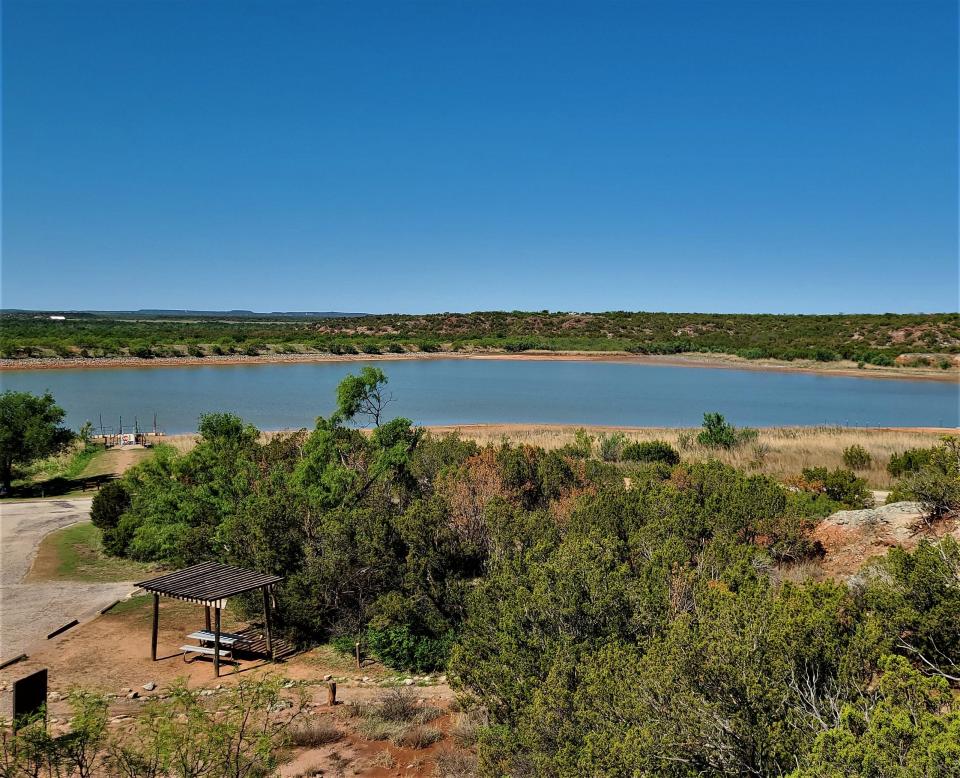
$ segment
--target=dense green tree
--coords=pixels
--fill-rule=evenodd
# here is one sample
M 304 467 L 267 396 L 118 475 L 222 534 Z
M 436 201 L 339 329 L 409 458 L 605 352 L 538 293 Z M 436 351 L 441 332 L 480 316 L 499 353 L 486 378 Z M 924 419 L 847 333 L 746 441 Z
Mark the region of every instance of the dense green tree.
M 15 469 L 63 451 L 73 440 L 73 433 L 61 425 L 65 415 L 64 410 L 58 406 L 49 392 L 41 396 L 9 390 L 0 394 L 0 479 L 4 493 L 10 490 Z

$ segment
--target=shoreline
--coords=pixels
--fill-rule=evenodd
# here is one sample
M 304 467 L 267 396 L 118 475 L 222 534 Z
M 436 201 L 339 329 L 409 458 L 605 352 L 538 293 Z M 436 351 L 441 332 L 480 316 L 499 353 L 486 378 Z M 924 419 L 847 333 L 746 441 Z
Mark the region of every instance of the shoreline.
M 851 362 L 820 363 L 809 361 L 749 360 L 733 355 L 693 353 L 670 355 L 643 355 L 624 352 L 568 351 L 528 351 L 521 353 L 493 352 L 409 352 L 401 354 L 360 354 L 338 355 L 326 353 L 300 354 L 229 355 L 198 357 L 159 357 L 148 359 L 134 357 L 84 358 L 80 357 L 23 359 L 0 359 L 0 373 L 37 370 L 112 369 L 287 364 L 307 364 L 426 360 L 574 361 L 681 367 L 809 374 L 877 379 L 960 383 L 960 371 L 926 367 L 883 367 L 868 365 L 861 369 Z

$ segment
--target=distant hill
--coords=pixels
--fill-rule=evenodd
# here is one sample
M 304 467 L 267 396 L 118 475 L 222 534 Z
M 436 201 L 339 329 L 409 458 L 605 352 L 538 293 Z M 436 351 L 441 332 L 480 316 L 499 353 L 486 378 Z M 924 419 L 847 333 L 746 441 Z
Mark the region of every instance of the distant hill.
M 843 360 L 886 367 L 913 364 L 951 369 L 960 354 L 960 313 L 795 315 L 626 312 L 582 313 L 500 311 L 417 315 L 308 312 L 199 311 L 143 308 L 137 311 L 83 312 L 4 312 L 0 329 L 0 356 L 11 358 L 70 356 L 105 358 L 121 356 L 154 357 L 315 353 L 356 354 L 456 351 L 522 352 L 527 351 L 586 351 L 655 354 L 705 353 L 728 354 L 747 359 L 814 360 L 821 363 Z

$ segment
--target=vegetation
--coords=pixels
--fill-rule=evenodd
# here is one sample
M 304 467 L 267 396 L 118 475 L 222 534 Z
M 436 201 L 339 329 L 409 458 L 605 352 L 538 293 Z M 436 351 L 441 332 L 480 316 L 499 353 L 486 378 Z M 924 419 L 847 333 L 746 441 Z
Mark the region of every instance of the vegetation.
M 5 778 L 27 778 L 44 775 L 120 778 L 161 778 L 168 776 L 219 778 L 265 778 L 276 773 L 283 747 L 291 741 L 291 729 L 301 722 L 307 699 L 302 695 L 282 694 L 287 685 L 280 678 L 240 682 L 222 691 L 215 703 L 182 684 L 173 687 L 168 700 L 151 699 L 136 718 L 132 732 L 108 730 L 107 700 L 98 695 L 76 691 L 70 697 L 73 714 L 67 734 L 49 735 L 41 717 L 25 724 L 16 735 L 4 728 L 0 742 L 0 770 Z
M 332 639 L 351 645 L 358 639 L 383 662 L 407 669 L 446 669 L 477 721 L 462 738 L 476 742 L 478 771 L 487 776 L 754 775 L 952 775 L 957 724 L 951 695 L 960 681 L 960 545 L 953 538 L 923 542 L 912 554 L 896 548 L 861 574 L 854 585 L 788 580 L 782 573 L 823 553 L 809 533 L 819 518 L 843 506 L 856 507 L 870 500 L 863 479 L 845 468 L 809 467 L 791 485 L 714 460 L 690 461 L 666 442 L 647 447 L 654 461 L 623 463 L 583 430 L 555 450 L 503 442 L 482 447 L 458 437 L 429 435 L 403 419 L 382 422 L 387 377 L 376 370 L 352 377 L 340 388 L 337 411 L 314 428 L 261 440 L 258 431 L 226 413 L 204 417 L 198 446 L 182 455 L 167 451 L 129 471 L 96 513 L 120 555 L 178 565 L 214 557 L 286 576 L 277 593 L 278 630 L 303 643 Z M 438 737 L 427 719 L 408 720 L 409 700 L 401 696 L 354 709 L 364 736 L 419 748 Z M 946 442 L 930 455 L 950 483 L 957 483 L 956 447 Z M 707 416 L 705 431 L 726 429 L 723 417 Z M 758 445 L 735 432 L 735 449 Z M 732 448 L 703 449 L 727 457 Z
M 656 440 L 631 443 L 623 447 L 622 458 L 625 460 L 639 462 L 661 462 L 672 466 L 678 464 L 680 460 L 680 455 L 674 448 L 664 441 Z
M 852 470 L 858 471 L 868 469 L 872 463 L 872 458 L 869 452 L 863 446 L 855 444 L 843 450 L 843 461 L 846 467 Z
M 73 432 L 61 425 L 66 413 L 58 406 L 50 393 L 38 396 L 25 392 L 5 391 L 0 396 L 0 478 L 3 494 L 10 491 L 15 471 L 36 461 L 56 454 L 66 449 L 74 438 Z
M 103 543 L 100 530 L 90 523 L 82 522 L 51 533 L 43 538 L 29 576 L 29 580 L 65 580 L 89 582 L 102 582 L 140 580 L 154 567 L 109 555 Z
M 703 447 L 696 441 L 697 431 L 679 428 L 654 428 L 621 430 L 627 443 L 661 441 L 671 446 L 688 462 L 718 460 L 742 470 L 768 475 L 785 482 L 807 468 L 824 466 L 831 470 L 849 467 L 843 462 L 842 451 L 856 444 L 868 451 L 872 460 L 868 469 L 857 471 L 857 476 L 866 479 L 871 489 L 889 489 L 900 477 L 891 475 L 887 467 L 891 458 L 911 449 L 926 451 L 939 441 L 939 435 L 932 432 L 901 429 L 892 430 L 833 426 L 758 428 L 756 438 L 730 449 Z M 576 427 L 530 425 L 491 425 L 480 427 L 437 427 L 437 433 L 456 431 L 465 438 L 480 445 L 498 445 L 505 436 L 516 444 L 553 450 L 560 449 L 567 451 L 576 443 Z M 630 467 L 628 460 L 621 455 L 621 465 L 626 476 Z M 600 433 L 601 445 L 603 436 L 613 434 L 608 431 Z
M 827 362 L 846 358 L 863 364 L 892 365 L 902 355 L 960 354 L 960 314 L 816 315 L 681 314 L 636 312 L 574 313 L 535 312 L 482 312 L 463 314 L 349 316 L 342 318 L 308 318 L 192 315 L 189 319 L 166 316 L 68 314 L 67 321 L 55 321 L 34 314 L 10 313 L 0 315 L 0 355 L 10 358 L 49 356 L 105 357 L 127 355 L 142 358 L 319 351 L 337 354 L 451 351 L 495 349 L 499 351 L 560 350 L 625 351 L 648 354 L 695 352 L 733 354 L 749 359 L 802 359 Z M 929 356 L 900 359 L 900 363 L 933 364 Z M 949 360 L 941 356 L 936 364 L 949 368 Z
M 960 509 L 960 440 L 951 436 L 944 436 L 941 445 L 924 450 L 915 450 L 891 457 L 890 468 L 904 474 L 890 494 L 890 500 L 914 500 L 921 503 L 929 519 L 934 521 Z

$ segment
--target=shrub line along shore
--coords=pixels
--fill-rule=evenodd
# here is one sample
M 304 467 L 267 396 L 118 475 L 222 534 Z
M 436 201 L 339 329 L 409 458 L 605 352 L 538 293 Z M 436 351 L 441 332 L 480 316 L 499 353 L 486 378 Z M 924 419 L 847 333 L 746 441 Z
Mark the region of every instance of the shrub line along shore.
M 158 357 L 147 359 L 137 357 L 0 359 L 0 372 L 42 369 L 88 369 L 223 366 L 247 364 L 296 364 L 315 363 L 428 360 L 582 361 L 647 365 L 786 372 L 901 380 L 930 380 L 960 383 L 960 371 L 926 367 L 889 367 L 866 365 L 861 368 L 852 362 L 844 361 L 821 363 L 807 360 L 792 362 L 771 359 L 749 360 L 732 355 L 692 353 L 671 355 L 640 355 L 623 352 L 570 351 L 530 351 L 519 354 L 492 351 L 474 352 L 409 352 L 401 354 L 262 354 L 257 356 L 237 355 L 213 355 L 202 357 Z

